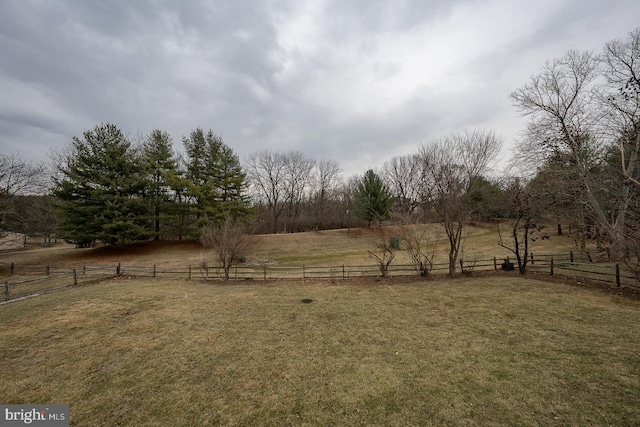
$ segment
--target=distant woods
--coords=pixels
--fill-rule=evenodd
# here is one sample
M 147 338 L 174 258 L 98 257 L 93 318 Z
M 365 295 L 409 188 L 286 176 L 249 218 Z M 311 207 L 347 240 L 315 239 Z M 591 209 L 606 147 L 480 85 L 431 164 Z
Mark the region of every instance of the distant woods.
M 640 29 L 635 29 L 627 38 L 606 43 L 601 53 L 570 51 L 561 58 L 551 60 L 511 95 L 512 103 L 529 122 L 515 149 L 515 167 L 500 175 L 493 169 L 503 140 L 492 130 L 461 131 L 427 141 L 408 154 L 392 158 L 359 176 L 344 177 L 336 160 L 315 159 L 300 151 L 257 150 L 242 160 L 215 131 L 198 128 L 181 139 L 184 152 L 176 152 L 171 136 L 160 129 L 131 141 L 115 124 L 101 124 L 72 139 L 68 148 L 52 156 L 51 165 L 31 163 L 15 155 L 0 155 L 0 226 L 4 230 L 59 237 L 85 247 L 99 241 L 116 246 L 143 239 L 197 239 L 204 230 L 216 230 L 227 224 L 241 224 L 256 233 L 294 232 L 387 224 L 440 223 L 450 245 L 450 268 L 453 273 L 464 236 L 463 228 L 472 221 L 500 220 L 500 245 L 514 252 L 521 272 L 525 271 L 529 243 L 549 236 L 545 226 L 563 224 L 574 232 L 578 247 L 593 241 L 607 259 L 638 261 L 640 230 Z

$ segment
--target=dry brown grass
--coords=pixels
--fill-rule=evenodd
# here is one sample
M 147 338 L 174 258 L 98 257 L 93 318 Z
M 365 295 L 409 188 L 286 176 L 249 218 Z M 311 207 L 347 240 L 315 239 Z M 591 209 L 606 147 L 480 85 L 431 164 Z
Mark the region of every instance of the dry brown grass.
M 56 268 L 87 265 L 92 266 L 113 266 L 120 262 L 133 263 L 140 265 L 149 266 L 156 264 L 166 266 L 174 266 L 197 265 L 206 250 L 196 241 L 150 241 L 134 243 L 122 248 L 117 248 L 106 246 L 78 249 L 66 243 L 60 243 L 48 248 L 33 246 L 20 250 L 0 253 L 0 263 L 6 268 L 12 262 L 19 264 L 31 264 L 44 265 L 49 264 Z
M 637 350 L 640 339 L 640 302 L 591 290 L 514 277 L 484 278 L 418 282 L 407 281 L 246 283 L 226 286 L 184 281 L 118 280 L 69 290 L 0 307 L 0 362 L 4 373 L 0 378 L 0 394 L 4 403 L 70 403 L 72 426 L 155 425 L 637 425 L 640 421 L 640 355 Z M 313 298 L 312 304 L 300 303 L 303 298 Z
M 375 236 L 373 230 L 365 228 L 315 232 L 253 236 L 254 245 L 246 256 L 250 258 L 275 261 L 278 265 L 293 266 L 370 265 L 374 263 L 368 256 L 367 250 L 375 246 Z M 7 266 L 10 262 L 21 263 L 49 264 L 57 266 L 81 266 L 85 264 L 95 266 L 112 266 L 119 262 L 145 266 L 157 265 L 164 268 L 192 265 L 199 265 L 207 253 L 198 242 L 161 241 L 136 243 L 121 249 L 105 247 L 90 249 L 74 249 L 71 245 L 59 244 L 51 248 L 31 248 L 24 250 L 0 253 L 0 266 Z M 480 259 L 502 258 L 512 255 L 505 249 L 498 246 L 499 238 L 494 224 L 479 224 L 468 228 L 461 255 L 468 263 Z M 565 253 L 574 248 L 572 238 L 564 237 L 554 237 L 550 240 L 539 240 L 532 243 L 531 251 L 535 253 Z M 447 242 L 438 224 L 421 226 L 429 228 L 431 236 L 438 241 L 435 263 L 446 263 L 448 251 Z M 409 264 L 401 250 L 392 264 Z

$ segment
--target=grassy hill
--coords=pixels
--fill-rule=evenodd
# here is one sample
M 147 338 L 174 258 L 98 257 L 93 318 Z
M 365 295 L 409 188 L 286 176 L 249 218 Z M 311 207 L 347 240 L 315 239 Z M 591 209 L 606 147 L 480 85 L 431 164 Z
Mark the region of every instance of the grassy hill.
M 291 266 L 367 265 L 372 263 L 366 251 L 374 247 L 376 238 L 374 229 L 362 228 L 348 230 L 344 229 L 302 233 L 258 235 L 252 237 L 254 243 L 246 257 L 250 259 L 270 260 L 280 265 Z M 155 264 L 170 266 L 198 265 L 204 257 L 209 257 L 208 252 L 198 242 L 161 241 L 135 243 L 123 248 L 102 247 L 86 249 L 76 249 L 71 245 L 59 243 L 47 249 L 34 244 L 25 249 L 0 252 L 0 263 L 30 263 L 60 265 L 101 265 L 122 262 L 148 266 Z M 489 223 L 481 223 L 467 227 L 461 256 L 466 260 L 514 257 L 511 253 L 498 245 L 500 239 L 495 224 Z M 551 236 L 551 239 L 539 240 L 531 243 L 530 251 L 540 254 L 549 253 L 566 253 L 576 249 L 572 236 Z M 432 239 L 437 242 L 435 262 L 447 262 L 448 243 L 439 224 L 421 226 L 427 228 Z M 401 264 L 408 263 L 401 248 L 394 263 Z M 400 230 L 389 226 L 389 235 L 399 234 Z

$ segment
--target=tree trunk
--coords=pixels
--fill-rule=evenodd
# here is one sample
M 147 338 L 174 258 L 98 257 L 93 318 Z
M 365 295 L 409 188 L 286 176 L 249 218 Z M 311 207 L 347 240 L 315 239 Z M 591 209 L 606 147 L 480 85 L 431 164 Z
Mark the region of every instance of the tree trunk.
M 160 222 L 159 218 L 160 212 L 160 208 L 158 204 L 156 204 L 155 209 L 155 233 L 154 240 L 157 241 L 159 240 L 160 230 Z

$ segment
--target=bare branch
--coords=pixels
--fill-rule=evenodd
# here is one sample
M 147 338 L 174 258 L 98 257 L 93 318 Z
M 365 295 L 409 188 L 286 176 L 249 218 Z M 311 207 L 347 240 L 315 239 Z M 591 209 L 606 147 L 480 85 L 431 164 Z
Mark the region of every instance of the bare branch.
M 469 220 L 471 212 L 470 203 L 470 190 L 473 184 L 488 168 L 500 149 L 502 142 L 493 132 L 474 131 L 455 134 L 443 139 L 434 141 L 421 147 L 418 155 L 421 161 L 422 170 L 421 175 L 424 188 L 423 194 L 427 197 L 423 200 L 432 213 L 434 220 L 441 224 L 444 229 L 450 245 L 449 258 L 449 273 L 454 274 L 456 270 L 456 264 L 462 243 L 463 229 Z
M 375 260 L 379 268 L 382 277 L 387 277 L 389 266 L 395 257 L 395 249 L 390 240 L 391 234 L 388 228 L 381 227 L 373 228 L 374 236 L 373 234 L 372 244 L 375 249 L 367 250 L 369 257 Z
M 243 257 L 249 249 L 252 242 L 250 237 L 246 231 L 246 225 L 228 216 L 221 224 L 206 227 L 201 234 L 200 240 L 204 246 L 212 249 L 219 265 L 223 269 L 224 275 L 224 280 L 229 280 L 231 267 Z

